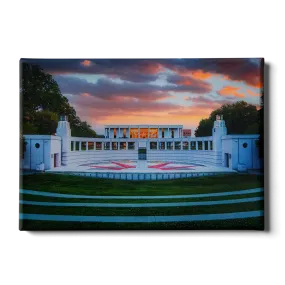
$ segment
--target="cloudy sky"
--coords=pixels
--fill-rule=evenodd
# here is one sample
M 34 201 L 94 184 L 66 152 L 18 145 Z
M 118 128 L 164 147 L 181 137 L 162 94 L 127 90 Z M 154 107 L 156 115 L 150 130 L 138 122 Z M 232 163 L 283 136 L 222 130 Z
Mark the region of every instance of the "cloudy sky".
M 211 112 L 226 103 L 231 103 L 242 100 L 255 105 L 259 108 L 262 83 L 261 78 L 261 59 L 51 59 L 34 59 L 27 62 L 38 65 L 46 72 L 52 74 L 59 86 L 63 95 L 67 97 L 70 103 L 75 109 L 80 118 L 87 121 L 99 134 L 103 132 L 103 124 L 183 124 L 185 128 L 195 129 L 202 118 L 207 118 Z

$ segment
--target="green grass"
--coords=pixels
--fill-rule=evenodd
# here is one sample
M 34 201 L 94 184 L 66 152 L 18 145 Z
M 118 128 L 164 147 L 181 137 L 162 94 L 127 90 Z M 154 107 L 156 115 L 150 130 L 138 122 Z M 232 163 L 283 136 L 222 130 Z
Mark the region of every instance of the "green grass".
M 78 222 L 63 222 L 43 221 L 21 220 L 19 227 L 22 230 L 36 230 L 40 231 L 47 230 L 263 230 L 264 228 L 263 217 L 255 217 L 257 218 L 238 219 L 218 221 L 189 222 L 181 222 L 159 223 L 90 223 L 86 222 L 82 223 Z
M 69 207 L 48 206 L 26 205 L 21 205 L 20 210 L 21 213 L 25 213 L 61 215 L 69 215 L 92 216 L 156 216 L 179 215 L 192 215 L 199 214 L 220 213 L 241 212 L 250 211 L 263 210 L 263 201 L 258 201 L 254 202 L 222 205 L 200 206 L 159 207 L 141 208 L 110 208 L 88 207 Z
M 132 181 L 122 180 L 102 179 L 86 177 L 64 175 L 48 174 L 35 174 L 31 175 L 23 175 L 20 187 L 26 189 L 62 193 L 85 195 L 171 195 L 206 193 L 224 192 L 228 191 L 248 189 L 252 188 L 263 187 L 263 176 L 238 174 L 191 178 L 185 179 L 150 181 Z
M 25 189 L 77 195 L 124 196 L 152 196 L 213 193 L 240 190 L 263 187 L 263 176 L 243 174 L 224 175 L 183 179 L 152 181 L 136 181 L 101 179 L 86 177 L 50 174 L 29 174 L 21 177 L 21 188 Z M 224 205 L 177 207 L 128 208 L 69 207 L 20 205 L 20 213 L 40 214 L 96 216 L 154 216 L 187 215 L 241 212 L 263 210 L 264 206 L 264 201 Z M 263 217 L 217 221 L 181 222 L 159 223 L 111 223 L 67 222 L 20 220 L 20 229 L 25 230 L 95 230 L 99 229 L 108 230 L 129 230 L 133 229 L 146 230 L 199 229 L 203 230 L 214 229 L 248 229 L 263 230 L 264 224 Z M 264 192 L 248 194 L 216 197 L 163 199 L 89 199 L 49 197 L 25 194 L 20 194 L 20 199 L 32 201 L 64 202 L 137 203 L 153 203 L 222 200 L 256 197 L 262 197 Z
M 256 197 L 263 197 L 264 193 L 262 192 L 258 192 L 256 193 L 244 194 L 225 196 L 204 197 L 184 198 L 177 198 L 165 199 L 161 198 L 157 199 L 111 199 L 81 198 L 73 198 L 51 197 L 44 196 L 25 194 L 20 194 L 20 200 L 32 201 L 55 202 L 68 202 L 81 203 L 79 202 L 86 203 L 161 203 L 180 202 L 184 202 L 207 201 L 214 201 L 221 200 L 238 199 Z

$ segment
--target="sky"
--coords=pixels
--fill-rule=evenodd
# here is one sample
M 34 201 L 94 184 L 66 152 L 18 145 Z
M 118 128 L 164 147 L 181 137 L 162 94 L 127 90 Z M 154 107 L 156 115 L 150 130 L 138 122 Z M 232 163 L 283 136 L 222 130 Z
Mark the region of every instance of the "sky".
M 196 129 L 200 120 L 209 116 L 211 112 L 224 104 L 230 104 L 242 100 L 255 105 L 259 110 L 262 84 L 262 59 L 250 59 L 29 59 L 28 62 L 38 65 L 46 72 L 52 75 L 58 84 L 63 95 L 67 97 L 70 103 L 75 109 L 81 120 L 87 121 L 98 134 L 104 134 L 104 125 L 109 124 L 182 124 L 185 129 Z

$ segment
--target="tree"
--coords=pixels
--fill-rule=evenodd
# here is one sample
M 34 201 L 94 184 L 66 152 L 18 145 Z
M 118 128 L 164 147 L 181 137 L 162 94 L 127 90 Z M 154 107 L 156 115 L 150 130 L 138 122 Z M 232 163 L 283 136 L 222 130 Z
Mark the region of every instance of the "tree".
M 36 127 L 38 135 L 39 134 L 44 134 L 51 135 L 56 133 L 56 130 L 58 122 L 58 116 L 56 113 L 48 111 L 38 111 L 40 112 L 36 112 L 34 120 L 34 126 Z
M 69 103 L 67 98 L 63 96 L 57 83 L 50 74 L 45 73 L 42 69 L 35 65 L 29 64 L 23 61 L 21 64 L 20 87 L 22 110 L 21 115 L 22 127 L 24 134 L 50 134 L 55 133 L 55 120 L 61 115 L 67 115 L 71 128 L 72 135 L 76 134 L 76 136 L 83 136 L 96 137 L 96 133 L 87 122 L 82 122 L 76 114 L 75 110 Z
M 202 119 L 199 123 L 198 127 L 195 131 L 195 135 L 198 137 L 203 136 L 212 136 L 212 130 L 213 124 L 217 115 L 223 115 L 223 117 L 226 122 L 227 129 L 229 134 L 239 134 L 252 133 L 256 134 L 259 133 L 259 117 L 258 112 L 255 106 L 251 104 L 249 104 L 244 101 L 240 101 L 233 104 L 227 104 L 223 105 L 219 108 L 211 113 L 208 119 Z
M 195 136 L 197 137 L 206 136 L 210 136 L 212 135 L 213 121 L 209 118 L 207 119 L 202 119 L 200 122 L 198 127 L 195 131 Z
M 26 150 L 26 147 L 27 143 L 23 135 L 20 135 L 20 158 L 24 159 L 24 154 Z

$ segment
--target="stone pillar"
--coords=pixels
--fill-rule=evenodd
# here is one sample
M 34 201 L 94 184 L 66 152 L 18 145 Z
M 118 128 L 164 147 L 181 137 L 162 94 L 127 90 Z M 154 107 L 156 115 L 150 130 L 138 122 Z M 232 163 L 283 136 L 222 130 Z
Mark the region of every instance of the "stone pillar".
M 216 120 L 214 123 L 213 130 L 212 128 L 213 144 L 213 150 L 216 151 L 222 151 L 222 137 L 227 135 L 227 130 L 225 122 L 223 119 L 223 116 L 216 115 Z
M 61 137 L 61 150 L 59 154 L 61 158 L 60 160 L 62 165 L 67 165 L 68 163 L 68 155 L 65 155 L 65 160 L 63 160 L 63 153 L 70 153 L 71 149 L 71 143 L 70 145 L 71 137 L 71 132 L 70 125 L 67 119 L 67 116 L 61 116 L 56 130 L 56 135 L 60 137 Z
M 198 150 L 198 141 L 194 142 L 196 143 L 196 150 Z

